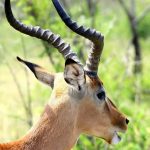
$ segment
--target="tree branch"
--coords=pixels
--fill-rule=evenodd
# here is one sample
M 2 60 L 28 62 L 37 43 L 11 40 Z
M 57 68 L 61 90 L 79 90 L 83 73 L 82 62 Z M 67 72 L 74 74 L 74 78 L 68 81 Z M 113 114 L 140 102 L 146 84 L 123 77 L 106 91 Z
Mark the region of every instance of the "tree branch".
M 17 89 L 19 95 L 23 105 L 23 107 L 25 110 L 25 112 L 28 112 L 28 106 L 26 102 L 26 100 L 24 94 L 21 89 L 21 86 L 16 76 L 16 74 L 9 63 L 10 62 L 6 62 L 6 65 L 12 77 Z M 6 53 L 6 50 L 4 46 L 2 46 L 3 53 Z
M 131 0 L 131 6 L 130 11 L 133 17 L 134 16 L 136 15 L 136 7 L 135 0 Z
M 122 7 L 129 18 L 130 20 L 132 18 L 132 14 L 129 9 L 124 2 L 124 0 L 118 0 L 118 1 Z
M 31 102 L 32 104 L 32 99 L 30 87 L 30 82 L 28 72 L 26 68 L 24 68 L 24 70 L 26 78 L 26 84 L 28 99 L 27 100 L 27 104 L 26 104 L 28 109 L 26 110 L 27 118 L 28 122 L 27 120 L 29 126 L 31 127 L 33 124 L 33 116 Z M 25 58 L 27 58 L 26 49 L 23 37 L 21 36 L 22 47 L 23 53 Z
M 150 5 L 148 6 L 144 9 L 144 10 L 136 19 L 137 23 L 141 22 L 144 18 L 150 11 Z

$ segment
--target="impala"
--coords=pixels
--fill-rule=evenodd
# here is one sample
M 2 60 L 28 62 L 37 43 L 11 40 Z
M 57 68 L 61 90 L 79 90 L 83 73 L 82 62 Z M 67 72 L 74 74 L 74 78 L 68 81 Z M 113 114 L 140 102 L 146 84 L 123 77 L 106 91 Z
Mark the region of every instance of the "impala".
M 82 26 L 78 26 L 78 24 L 70 18 L 61 5 L 58 0 L 52 0 L 53 3 L 58 13 L 63 21 L 71 30 L 80 35 L 90 40 L 93 45 L 90 51 L 85 67 L 83 67 L 76 54 L 72 50 L 70 46 L 63 41 L 59 35 L 56 35 L 49 30 L 44 30 L 39 27 L 27 26 L 16 20 L 13 14 L 11 9 L 10 0 L 5 0 L 5 9 L 6 17 L 10 25 L 17 30 L 23 33 L 43 40 L 54 46 L 65 58 L 65 66 L 64 73 L 50 73 L 38 65 L 29 62 L 17 57 L 18 61 L 26 65 L 34 74 L 37 79 L 51 87 L 53 90 L 51 95 L 51 99 L 45 108 L 44 112 L 36 125 L 23 137 L 19 140 L 12 142 L 4 144 L 0 144 L 0 150 L 70 150 L 75 144 L 77 140 L 82 133 L 102 138 L 109 143 L 118 143 L 121 139 L 117 133 L 120 132 L 125 132 L 127 129 L 127 125 L 129 121 L 117 108 L 107 96 L 102 82 L 97 74 L 100 57 L 103 49 L 104 41 L 104 37 L 100 33 L 93 29 L 87 29 Z

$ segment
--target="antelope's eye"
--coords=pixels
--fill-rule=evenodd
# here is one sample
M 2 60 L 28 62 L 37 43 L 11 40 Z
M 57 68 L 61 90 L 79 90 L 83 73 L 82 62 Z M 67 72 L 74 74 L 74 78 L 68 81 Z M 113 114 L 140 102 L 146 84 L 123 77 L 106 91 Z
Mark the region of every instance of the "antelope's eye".
M 104 91 L 100 92 L 97 94 L 98 99 L 101 100 L 105 100 L 105 96 L 106 96 Z

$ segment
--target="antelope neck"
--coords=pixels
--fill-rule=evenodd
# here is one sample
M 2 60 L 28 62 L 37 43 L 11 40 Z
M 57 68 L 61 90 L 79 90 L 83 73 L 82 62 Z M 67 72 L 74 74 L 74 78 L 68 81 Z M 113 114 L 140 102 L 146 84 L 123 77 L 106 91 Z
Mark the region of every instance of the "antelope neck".
M 0 146 L 0 150 L 71 150 L 71 149 L 77 140 L 79 136 L 79 135 L 75 126 L 76 121 L 72 115 L 74 115 L 74 112 L 72 112 L 70 106 L 67 104 L 59 104 L 61 105 L 60 107 L 52 108 L 51 106 L 47 105 L 44 112 L 36 126 L 35 126 L 31 129 L 27 135 L 20 140 L 6 144 L 1 144 Z M 61 109 L 64 108 L 65 106 L 65 109 Z

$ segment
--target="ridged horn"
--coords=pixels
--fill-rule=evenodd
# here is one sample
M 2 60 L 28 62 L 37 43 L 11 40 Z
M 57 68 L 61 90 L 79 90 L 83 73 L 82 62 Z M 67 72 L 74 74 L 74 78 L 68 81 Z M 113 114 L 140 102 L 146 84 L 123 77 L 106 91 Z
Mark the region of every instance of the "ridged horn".
M 83 26 L 79 26 L 76 22 L 72 20 L 68 14 L 66 12 L 60 3 L 59 0 L 52 0 L 53 3 L 58 13 L 63 21 L 71 30 L 80 35 L 88 39 L 93 43 L 92 47 L 88 56 L 88 58 L 86 62 L 85 71 L 86 71 L 90 74 L 97 75 L 98 67 L 103 48 L 104 44 L 104 36 L 100 33 L 94 29 L 88 28 L 84 28 Z
M 17 30 L 23 33 L 42 40 L 46 41 L 50 44 L 54 46 L 64 57 L 66 59 L 70 58 L 71 59 L 72 59 L 78 63 L 80 64 L 80 62 L 76 54 L 71 49 L 70 45 L 65 43 L 61 38 L 59 35 L 56 35 L 49 30 L 45 30 L 41 28 L 38 26 L 32 27 L 34 26 L 29 26 L 25 25 L 17 20 L 15 18 L 12 12 L 11 7 L 10 0 L 5 0 L 5 11 L 6 17 L 10 25 Z

